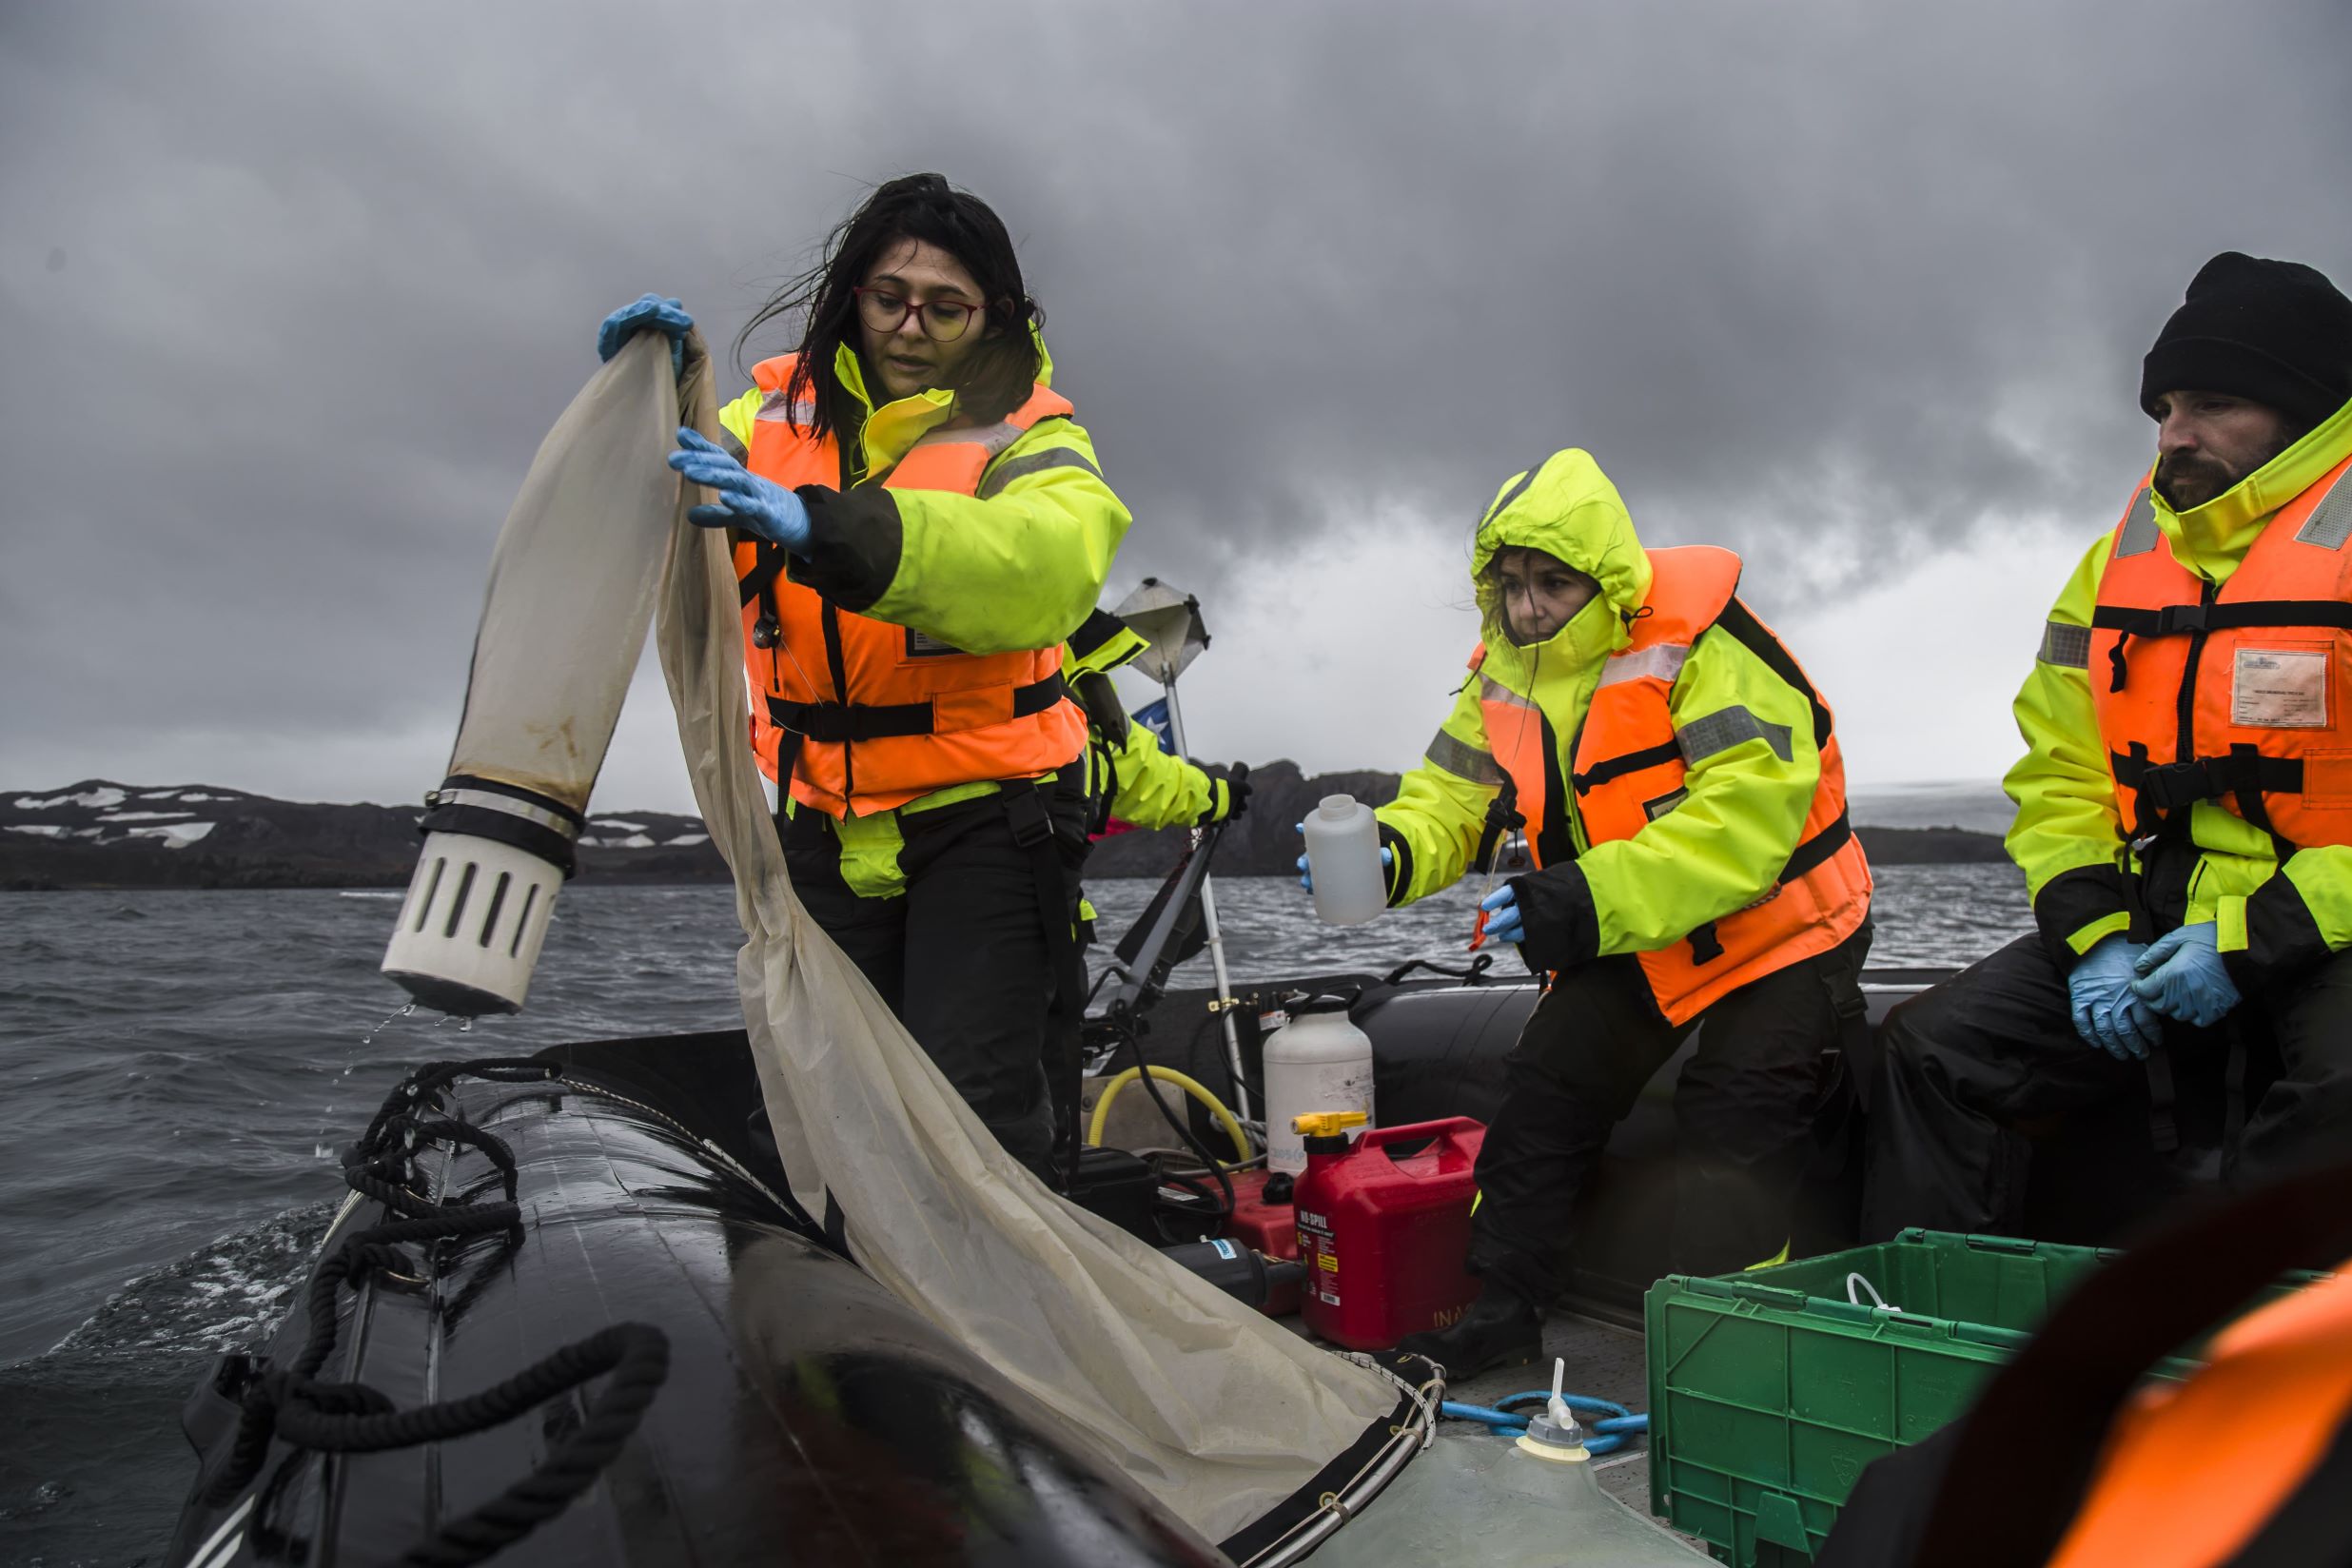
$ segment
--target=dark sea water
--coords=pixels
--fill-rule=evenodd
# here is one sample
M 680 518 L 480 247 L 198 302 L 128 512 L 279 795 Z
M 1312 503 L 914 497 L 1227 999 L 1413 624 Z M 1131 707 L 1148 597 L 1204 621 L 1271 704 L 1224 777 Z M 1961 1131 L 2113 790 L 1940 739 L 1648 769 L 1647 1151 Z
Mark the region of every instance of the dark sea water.
M 179 1404 L 215 1352 L 251 1346 L 284 1315 L 341 1192 L 334 1159 L 408 1065 L 435 1058 L 519 1053 L 559 1041 L 735 1026 L 733 891 L 578 887 L 564 892 L 525 1014 L 461 1030 L 421 1015 L 391 1018 L 402 998 L 376 970 L 400 894 L 328 891 L 0 894 L 0 1565 L 157 1562 L 194 1470 L 176 1423 Z M 1252 878 L 1218 884 L 1230 963 L 1238 977 L 1386 968 L 1416 955 L 1459 960 L 1477 893 L 1466 887 L 1353 930 L 1319 927 L 1293 882 Z M 2021 881 L 2005 865 L 1880 870 L 1873 964 L 1964 965 L 2029 926 Z M 1145 882 L 1103 882 L 1091 889 L 1107 931 L 1123 930 L 1152 891 Z M 1203 958 L 1178 971 L 1177 984 L 1209 984 Z

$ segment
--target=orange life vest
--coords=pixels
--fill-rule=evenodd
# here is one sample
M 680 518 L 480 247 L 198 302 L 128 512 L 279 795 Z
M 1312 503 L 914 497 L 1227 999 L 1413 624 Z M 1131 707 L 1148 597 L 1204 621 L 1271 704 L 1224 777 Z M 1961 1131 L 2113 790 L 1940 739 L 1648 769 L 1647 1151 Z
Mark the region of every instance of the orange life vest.
M 2144 486 L 2118 524 L 2085 645 L 2096 711 L 2127 835 L 2140 842 L 2170 826 L 2185 827 L 2190 803 L 2211 799 L 2272 834 L 2282 859 L 2295 848 L 2352 843 L 2352 713 L 2346 706 L 2352 652 L 2352 461 L 2348 458 L 2279 511 L 2219 589 L 2176 561 Z M 2051 637 L 2080 633 L 2053 624 Z
M 790 578 L 782 549 L 746 540 L 734 549 L 743 603 L 748 669 L 762 699 L 753 712 L 753 742 L 764 771 L 800 803 L 836 817 L 894 809 L 940 788 L 979 781 L 1041 776 L 1076 759 L 1085 746 L 1086 719 L 1063 685 L 1061 646 L 990 655 L 970 655 L 906 627 L 841 609 Z M 1041 384 L 1001 422 L 982 427 L 938 427 L 917 441 L 882 481 L 887 487 L 980 495 L 990 464 L 1037 421 L 1071 414 L 1070 402 Z M 808 432 L 809 405 L 786 402 L 796 355 L 757 363 L 754 380 L 766 394 L 744 461 L 751 471 L 786 487 L 844 484 L 836 441 L 813 441 Z
M 2182 1383 L 2150 1387 L 2114 1423 L 2099 1473 L 2050 1563 L 2050 1568 L 2209 1568 L 2229 1562 L 2311 1478 L 2352 1416 L 2352 1272 L 2340 1272 L 2251 1314 L 2215 1338 L 2208 1364 Z
M 1842 759 L 1828 710 L 1785 647 L 1735 598 L 1741 561 L 1731 551 L 1705 546 L 1648 550 L 1654 578 L 1641 614 L 1631 620 L 1631 644 L 1609 656 L 1574 746 L 1570 783 L 1589 844 L 1629 838 L 1685 798 L 1686 752 L 1698 757 L 1767 731 L 1743 708 L 1701 718 L 1677 735 L 1668 699 L 1692 646 L 1707 629 L 1720 624 L 1811 700 L 1821 774 L 1795 850 L 1773 887 L 1754 904 L 1703 926 L 1668 949 L 1637 955 L 1656 999 L 1668 1020 L 1684 1023 L 1734 990 L 1843 942 L 1867 917 L 1872 884 L 1867 861 L 1847 819 Z M 1531 698 L 1509 689 L 1479 673 L 1487 737 L 1528 828 L 1528 840 L 1538 866 L 1575 855 L 1559 788 L 1557 736 Z

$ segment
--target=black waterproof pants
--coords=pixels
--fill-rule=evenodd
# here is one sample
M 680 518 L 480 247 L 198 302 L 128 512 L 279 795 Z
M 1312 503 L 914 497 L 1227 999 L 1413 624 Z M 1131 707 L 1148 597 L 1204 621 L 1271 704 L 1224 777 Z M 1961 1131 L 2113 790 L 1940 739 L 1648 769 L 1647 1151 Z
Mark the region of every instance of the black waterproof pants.
M 1038 855 L 1019 839 L 1004 794 L 901 814 L 903 894 L 881 898 L 860 897 L 841 878 L 839 842 L 829 817 L 809 810 L 777 818 L 794 891 L 815 920 L 865 974 L 936 1066 L 1009 1153 L 1049 1180 L 1052 1127 L 1046 1066 L 1049 1014 L 1073 948 L 1066 929 L 1059 944 L 1049 940 L 1041 910 Z M 1075 920 L 1079 868 L 1086 849 L 1084 794 L 1074 788 L 1045 791 L 1059 884 L 1049 893 L 1066 923 Z
M 1788 1240 L 1788 1208 L 1814 1148 L 1813 1125 L 1829 1080 L 1824 1053 L 1865 1017 L 1858 978 L 1871 937 L 1867 924 L 1841 946 L 1776 971 L 1725 996 L 1691 1024 L 1673 1026 L 1656 1009 L 1636 958 L 1608 957 L 1558 977 L 1540 1001 L 1509 1056 L 1504 1099 L 1485 1138 L 1476 1171 L 1480 1196 L 1472 1220 L 1471 1268 L 1528 1300 L 1546 1304 L 1564 1290 L 1577 1202 L 1617 1123 L 1628 1113 L 1646 1082 L 1696 1026 L 1705 1027 L 1674 1092 L 1679 1140 L 1672 1265 L 1679 1271 L 1715 1274 L 1773 1257 Z
M 1872 1135 L 1861 1237 L 1874 1243 L 1911 1225 L 1950 1231 L 2021 1234 L 2031 1149 L 2028 1134 L 2068 1114 L 2121 1102 L 2150 1107 L 2149 1068 L 2138 1061 L 2120 1061 L 2080 1038 L 2072 1026 L 2067 983 L 2039 938 L 2027 935 L 1891 1012 L 1881 1027 L 1879 1073 L 1869 1101 Z M 2161 1071 L 2184 1095 L 2178 1117 L 2223 1129 L 2223 1170 L 2234 1179 L 2262 1180 L 2340 1147 L 2352 1133 L 2352 954 L 2335 958 L 2295 981 L 2247 997 L 2224 1024 L 2205 1031 L 2167 1022 Z M 2189 1095 L 2227 1094 L 2232 1056 L 2257 1073 L 2265 1086 L 2244 1110 L 2242 1136 L 2210 1106 L 2190 1106 Z

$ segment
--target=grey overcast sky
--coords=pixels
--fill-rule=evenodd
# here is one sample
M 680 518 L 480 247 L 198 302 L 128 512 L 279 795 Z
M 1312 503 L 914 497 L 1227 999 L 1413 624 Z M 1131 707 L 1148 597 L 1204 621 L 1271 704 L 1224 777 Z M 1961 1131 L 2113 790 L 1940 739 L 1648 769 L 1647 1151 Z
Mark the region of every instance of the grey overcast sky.
M 1465 609 L 1467 529 L 1500 480 L 1558 446 L 1587 446 L 1617 481 L 1650 543 L 1721 541 L 1747 554 L 1746 597 L 1791 639 L 1834 704 L 1858 782 L 1997 775 L 2015 750 L 2006 706 L 2064 573 L 2118 509 L 2151 444 L 2134 402 L 2138 359 L 2199 264 L 2225 247 L 2307 261 L 2352 285 L 2352 7 L 2340 0 L 1855 3 L 912 5 L 125 4 L 0 7 L 0 787 L 206 781 L 307 799 L 410 799 L 437 781 L 453 734 L 490 543 L 540 435 L 591 369 L 598 319 L 647 287 L 677 295 L 724 340 L 876 179 L 933 167 L 994 203 L 1015 234 L 1068 391 L 1136 518 L 1106 597 L 1154 572 L 1201 593 L 1217 642 L 1186 685 L 1196 752 L 1323 767 L 1409 765 L 1442 712 L 1476 632 Z M 658 682 L 640 678 L 598 804 L 692 810 Z

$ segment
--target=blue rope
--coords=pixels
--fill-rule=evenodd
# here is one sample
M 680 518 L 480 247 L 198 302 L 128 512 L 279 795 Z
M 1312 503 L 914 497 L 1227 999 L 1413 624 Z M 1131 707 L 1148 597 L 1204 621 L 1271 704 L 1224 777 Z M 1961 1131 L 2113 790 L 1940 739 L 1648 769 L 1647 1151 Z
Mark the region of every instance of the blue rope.
M 1633 1413 L 1615 1401 L 1568 1393 L 1561 1398 L 1574 1411 L 1601 1417 L 1592 1421 L 1585 1446 L 1590 1453 L 1604 1454 L 1622 1448 L 1633 1435 L 1648 1433 L 1649 1415 Z M 1506 1408 L 1524 1403 L 1547 1404 L 1551 1396 L 1548 1389 L 1512 1395 L 1491 1407 L 1452 1401 L 1441 1402 L 1441 1416 L 1480 1423 L 1500 1434 L 1520 1435 L 1527 1430 L 1529 1416 Z

